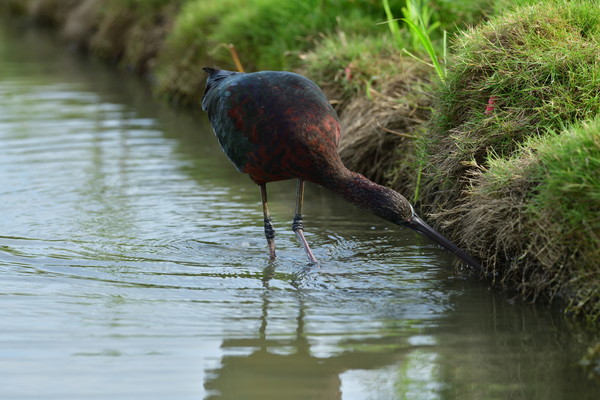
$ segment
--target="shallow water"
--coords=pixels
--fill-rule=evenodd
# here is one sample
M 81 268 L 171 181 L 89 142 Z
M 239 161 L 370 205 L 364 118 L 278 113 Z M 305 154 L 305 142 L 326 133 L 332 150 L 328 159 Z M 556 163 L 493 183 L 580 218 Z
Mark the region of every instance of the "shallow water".
M 294 182 L 269 184 L 270 204 L 277 232 L 278 261 L 268 262 L 258 188 L 234 169 L 221 152 L 204 116 L 175 110 L 153 101 L 147 87 L 135 78 L 85 60 L 42 33 L 0 22 L 0 399 L 506 399 L 593 399 L 599 390 L 577 365 L 589 336 L 548 308 L 523 304 L 489 290 L 485 284 L 454 270 L 451 255 L 412 233 L 390 225 L 351 206 L 316 185 L 307 187 L 305 228 L 322 269 L 311 271 L 290 229 L 294 200 Z

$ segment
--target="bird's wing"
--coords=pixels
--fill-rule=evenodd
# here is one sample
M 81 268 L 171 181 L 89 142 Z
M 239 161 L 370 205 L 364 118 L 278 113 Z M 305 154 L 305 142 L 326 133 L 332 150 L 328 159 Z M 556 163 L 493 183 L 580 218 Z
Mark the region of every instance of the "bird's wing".
M 203 101 L 203 106 L 207 112 L 215 134 L 216 135 L 223 150 L 227 156 L 240 171 L 244 172 L 243 168 L 246 163 L 246 155 L 251 147 L 251 143 L 244 133 L 243 129 L 232 115 L 235 111 L 234 102 L 230 95 L 231 93 L 228 89 L 227 81 L 211 89 L 205 94 Z

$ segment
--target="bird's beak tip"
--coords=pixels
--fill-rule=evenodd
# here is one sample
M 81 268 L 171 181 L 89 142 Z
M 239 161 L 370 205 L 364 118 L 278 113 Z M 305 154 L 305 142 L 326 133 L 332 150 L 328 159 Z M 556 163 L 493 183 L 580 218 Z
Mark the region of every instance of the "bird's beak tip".
M 481 271 L 481 264 L 464 251 L 427 224 L 417 215 L 413 213 L 413 215 L 407 220 L 402 222 L 402 225 L 414 230 L 424 236 L 443 247 L 447 250 L 453 253 L 468 265 L 478 271 Z

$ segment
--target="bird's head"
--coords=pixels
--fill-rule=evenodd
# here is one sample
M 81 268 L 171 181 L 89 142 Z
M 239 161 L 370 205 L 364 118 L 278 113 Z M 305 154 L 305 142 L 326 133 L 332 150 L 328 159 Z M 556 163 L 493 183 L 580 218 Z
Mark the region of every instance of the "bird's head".
M 407 199 L 399 193 L 392 189 L 372 182 L 360 174 L 349 171 L 344 167 L 340 167 L 338 172 L 331 174 L 329 179 L 324 182 L 326 186 L 338 193 L 348 201 L 362 208 L 369 210 L 374 214 L 388 221 L 415 231 L 453 253 L 474 269 L 480 272 L 481 268 L 480 263 L 427 224 L 416 214 L 413 207 Z
M 413 207 L 405 197 L 393 190 L 389 188 L 375 184 L 365 179 L 359 179 L 359 185 L 355 179 L 353 183 L 354 188 L 346 198 L 351 201 L 368 209 L 375 214 L 397 225 L 403 226 L 415 231 L 449 251 L 453 253 L 478 272 L 482 271 L 480 263 L 448 239 L 424 222 L 416 213 Z M 366 204 L 361 200 L 368 197 L 368 203 Z M 369 192 L 367 197 L 361 192 Z

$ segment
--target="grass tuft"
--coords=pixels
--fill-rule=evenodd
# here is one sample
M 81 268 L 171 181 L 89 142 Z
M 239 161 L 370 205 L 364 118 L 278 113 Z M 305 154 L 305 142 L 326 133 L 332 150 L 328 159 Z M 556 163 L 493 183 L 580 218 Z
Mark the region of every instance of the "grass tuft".
M 440 94 L 437 111 L 431 125 L 432 136 L 422 139 L 423 153 L 429 167 L 426 171 L 430 182 L 447 182 L 441 186 L 432 183 L 424 191 L 430 195 L 425 201 L 451 205 L 459 200 L 473 166 L 486 165 L 489 155 L 509 156 L 529 137 L 543 134 L 549 129 L 559 130 L 570 123 L 591 118 L 600 112 L 600 69 L 599 65 L 600 43 L 598 32 L 600 28 L 600 9 L 587 2 L 565 2 L 557 0 L 521 9 L 465 32 L 455 43 L 456 52 L 446 84 Z
M 561 132 L 551 131 L 541 136 L 529 138 L 510 158 L 499 157 L 489 160 L 487 168 L 474 174 L 469 198 L 461 208 L 462 215 L 460 223 L 467 242 L 494 265 L 503 283 L 510 287 L 515 287 L 527 298 L 534 299 L 541 296 L 551 299 L 558 297 L 567 301 L 567 312 L 585 315 L 590 322 L 600 322 L 600 294 L 597 290 L 600 285 L 600 157 L 600 115 L 590 121 L 575 125 Z

